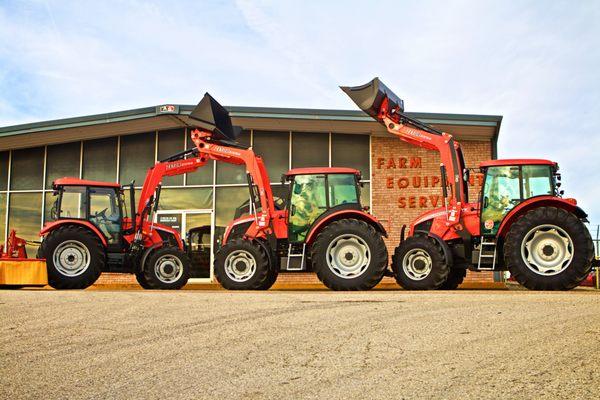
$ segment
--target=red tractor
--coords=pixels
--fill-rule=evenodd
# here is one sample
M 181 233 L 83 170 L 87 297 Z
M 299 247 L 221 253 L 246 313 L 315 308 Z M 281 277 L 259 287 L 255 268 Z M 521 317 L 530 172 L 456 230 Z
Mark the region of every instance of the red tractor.
M 284 182 L 288 182 L 287 208 L 274 209 L 267 174 L 263 175 L 264 189 L 250 182 L 252 209 L 259 211 L 249 216 L 239 218 L 230 223 L 226 229 L 223 240 L 224 245 L 216 255 L 215 274 L 220 283 L 227 289 L 268 289 L 275 281 L 279 272 L 281 258 L 286 258 L 285 271 L 314 271 L 323 284 L 334 290 L 369 290 L 381 281 L 387 267 L 388 255 L 382 236 L 386 235 L 385 229 L 375 218 L 363 210 L 360 201 L 360 172 L 350 168 L 299 168 L 288 171 L 283 177 Z
M 441 160 L 441 176 L 444 206 L 423 214 L 411 223 L 406 236 L 403 226 L 400 243 L 393 255 L 393 272 L 398 283 L 406 289 L 454 289 L 462 282 L 467 270 L 484 271 L 509 271 L 519 283 L 532 290 L 569 290 L 580 284 L 589 275 L 594 254 L 593 242 L 585 225 L 587 214 L 578 206 L 575 199 L 562 197 L 557 163 L 548 160 L 528 159 L 490 160 L 479 165 L 485 182 L 478 202 L 469 202 L 468 189 L 469 169 L 466 168 L 461 147 L 453 137 L 406 115 L 403 101 L 376 78 L 365 85 L 341 88 L 361 109 L 385 126 L 388 132 L 411 144 L 439 152 Z
M 141 192 L 136 212 L 134 183 L 123 187 L 117 183 L 92 181 L 73 178 L 62 178 L 52 182 L 56 200 L 51 212 L 54 221 L 46 224 L 39 235 L 44 237 L 38 252 L 38 257 L 46 259 L 49 285 L 58 289 L 79 289 L 87 287 L 95 282 L 103 271 L 134 273 L 141 287 L 156 289 L 178 289 L 185 285 L 190 275 L 191 264 L 182 239 L 176 230 L 154 222 L 154 215 L 159 203 L 162 177 L 190 173 L 205 165 L 209 158 L 192 148 L 158 162 L 148 170 Z M 193 112 L 191 117 L 198 116 L 195 126 L 202 127 L 204 134 L 212 138 L 216 144 L 236 135 L 236 128 L 231 125 L 228 113 L 207 93 Z M 130 192 L 128 205 L 125 199 L 125 188 Z M 126 211 L 129 205 L 131 214 Z

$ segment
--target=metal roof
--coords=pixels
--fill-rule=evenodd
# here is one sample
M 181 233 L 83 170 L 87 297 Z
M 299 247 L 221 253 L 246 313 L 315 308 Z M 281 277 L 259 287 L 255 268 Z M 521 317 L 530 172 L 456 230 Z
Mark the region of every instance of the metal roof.
M 164 115 L 178 116 L 176 115 L 188 116 L 195 105 L 178 105 L 166 104 L 163 105 L 77 117 L 52 120 L 10 126 L 0 127 L 0 137 L 4 137 L 22 134 L 83 127 L 117 122 L 156 117 Z M 264 107 L 249 107 L 231 106 L 227 108 L 233 118 L 267 118 L 313 120 L 373 122 L 372 118 L 364 112 L 356 110 L 308 109 Z M 495 127 L 498 133 L 503 116 L 491 115 L 425 113 L 416 112 L 405 114 L 429 124 L 466 125 L 486 126 Z

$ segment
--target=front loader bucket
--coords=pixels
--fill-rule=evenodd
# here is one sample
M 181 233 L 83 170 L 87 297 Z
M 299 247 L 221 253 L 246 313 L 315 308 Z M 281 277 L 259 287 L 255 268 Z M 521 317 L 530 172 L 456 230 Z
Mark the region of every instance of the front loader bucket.
M 357 104 L 359 108 L 372 117 L 377 119 L 380 108 L 385 98 L 388 97 L 389 106 L 389 110 L 399 107 L 400 112 L 404 112 L 404 102 L 388 88 L 376 77 L 367 84 L 353 87 L 347 86 L 340 86 L 341 89 Z
M 235 141 L 241 132 L 241 128 L 233 125 L 228 111 L 222 106 L 211 96 L 206 92 L 204 97 L 192 111 L 189 116 L 198 127 L 205 129 L 213 133 L 213 138 L 217 140 L 222 140 Z

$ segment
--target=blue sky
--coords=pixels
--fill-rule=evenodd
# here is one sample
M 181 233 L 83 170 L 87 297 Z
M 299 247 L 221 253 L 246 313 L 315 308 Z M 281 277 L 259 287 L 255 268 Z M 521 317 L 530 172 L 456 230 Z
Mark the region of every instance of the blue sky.
M 499 147 L 500 158 L 527 157 L 548 158 L 560 162 L 566 195 L 577 198 L 595 223 L 600 223 L 600 43 L 600 1 L 281 1 L 20 1 L 0 0 L 0 126 L 168 103 L 195 104 L 206 90 L 227 105 L 355 109 L 350 100 L 338 89 L 338 85 L 357 85 L 377 76 L 405 100 L 407 111 L 491 114 L 504 116 Z

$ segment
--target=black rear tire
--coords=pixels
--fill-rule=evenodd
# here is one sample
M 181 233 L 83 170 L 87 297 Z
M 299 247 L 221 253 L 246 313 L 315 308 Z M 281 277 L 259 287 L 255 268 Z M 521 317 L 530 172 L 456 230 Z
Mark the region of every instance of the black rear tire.
M 163 247 L 153 252 L 145 263 L 143 271 L 143 281 L 138 283 L 146 289 L 176 290 L 182 288 L 187 282 L 189 278 L 191 269 L 191 263 L 186 253 L 175 247 Z M 145 283 L 147 287 L 141 284 Z
M 590 233 L 581 220 L 573 214 L 563 209 L 554 207 L 539 207 L 528 212 L 513 223 L 505 238 L 504 251 L 504 260 L 512 276 L 523 286 L 532 290 L 569 290 L 579 285 L 587 276 L 591 270 L 594 253 L 594 248 Z M 567 243 L 567 253 L 562 253 L 561 242 Z M 554 263 L 555 258 L 557 264 L 554 270 L 548 269 L 548 265 Z M 540 235 L 540 239 L 536 239 L 536 235 Z M 550 264 L 543 265 L 547 260 Z
M 343 219 L 332 222 L 319 233 L 311 249 L 311 260 L 313 270 L 324 285 L 333 290 L 369 290 L 378 284 L 384 276 L 388 261 L 388 255 L 386 246 L 381 234 L 372 226 L 361 220 L 353 219 Z
M 42 242 L 38 251 L 38 258 L 45 258 L 47 267 L 49 285 L 56 289 L 84 289 L 90 286 L 97 280 L 105 266 L 105 249 L 98 236 L 84 227 L 76 225 L 63 225 L 48 234 Z M 58 260 L 64 260 L 58 265 L 54 264 L 55 254 Z
M 266 290 L 270 288 L 277 278 L 277 269 L 269 264 L 269 257 L 262 246 L 252 241 L 239 238 L 235 238 L 227 242 L 217 253 L 215 259 L 214 272 L 216 278 L 223 288 L 230 290 Z
M 392 267 L 397 283 L 405 289 L 410 290 L 428 290 L 440 288 L 447 280 L 450 270 L 449 266 L 450 260 L 446 260 L 443 250 L 436 240 L 425 236 L 412 236 L 403 241 L 395 250 L 392 260 Z
M 458 287 L 463 281 L 467 273 L 467 270 L 463 268 L 451 268 L 448 275 L 446 281 L 437 289 L 442 290 L 454 290 L 458 288 Z

